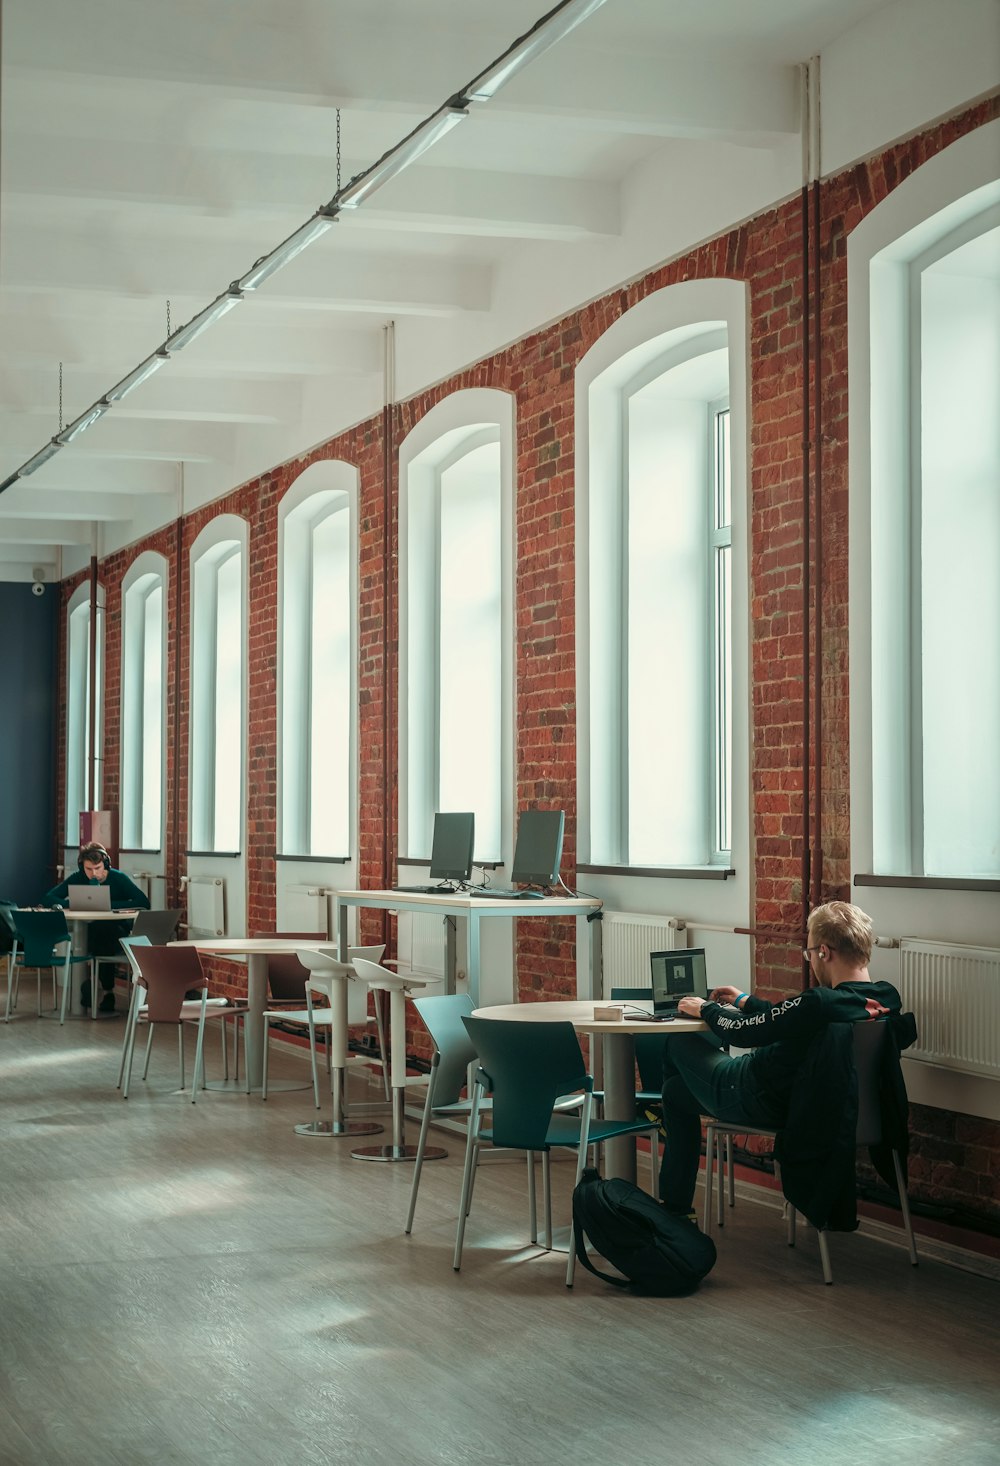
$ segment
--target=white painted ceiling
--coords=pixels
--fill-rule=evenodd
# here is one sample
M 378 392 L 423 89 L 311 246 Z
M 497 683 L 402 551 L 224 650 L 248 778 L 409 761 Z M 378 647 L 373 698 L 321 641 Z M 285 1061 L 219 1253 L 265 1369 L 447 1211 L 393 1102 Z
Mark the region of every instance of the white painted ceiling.
M 876 0 L 611 0 L 393 181 L 387 184 L 48 463 L 0 495 L 0 579 L 30 579 L 34 566 L 54 580 L 378 411 L 383 399 L 383 328 L 396 322 L 397 397 L 404 397 L 795 189 L 800 177 L 798 62 L 858 34 L 887 8 Z M 178 328 L 337 193 L 336 110 L 341 109 L 343 183 L 362 171 L 493 61 L 549 8 L 540 0 L 3 0 L 0 109 L 0 482 L 160 345 Z M 63 418 L 59 422 L 59 362 L 63 362 Z

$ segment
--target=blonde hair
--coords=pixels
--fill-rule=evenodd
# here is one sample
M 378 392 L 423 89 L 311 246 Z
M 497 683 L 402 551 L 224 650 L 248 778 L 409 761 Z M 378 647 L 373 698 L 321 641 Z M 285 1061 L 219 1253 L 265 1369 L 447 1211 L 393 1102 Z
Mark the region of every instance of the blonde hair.
M 854 966 L 867 966 L 870 959 L 873 942 L 873 927 L 871 919 L 861 908 L 846 902 L 834 901 L 818 907 L 811 912 L 808 919 L 808 941 L 811 946 L 824 944 Z

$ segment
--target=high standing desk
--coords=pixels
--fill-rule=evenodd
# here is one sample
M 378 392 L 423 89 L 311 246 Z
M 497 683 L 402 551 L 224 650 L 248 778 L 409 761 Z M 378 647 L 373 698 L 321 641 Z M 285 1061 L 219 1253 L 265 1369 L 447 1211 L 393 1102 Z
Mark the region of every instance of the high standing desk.
M 348 947 L 348 912 L 351 907 L 414 912 L 466 919 L 468 931 L 468 980 L 470 996 L 476 1005 L 480 1000 L 480 923 L 486 920 L 597 915 L 603 904 L 597 898 L 560 897 L 520 900 L 492 899 L 460 893 L 437 895 L 386 890 L 337 892 L 336 899 L 340 959 L 346 962 Z M 455 993 L 457 956 L 454 928 L 448 927 L 446 943 L 446 992 Z M 590 993 L 594 995 L 595 976 L 600 970 L 600 944 L 599 921 L 595 920 L 591 924 Z
M 604 1067 L 605 1116 L 610 1119 L 633 1119 L 635 1114 L 635 1088 L 634 1035 L 651 1034 L 665 1039 L 672 1035 L 707 1033 L 709 1028 L 702 1020 L 679 1018 L 669 1023 L 651 1022 L 636 1014 L 619 1021 L 599 1021 L 594 1019 L 594 1001 L 553 1000 L 499 1005 L 475 1010 L 474 1017 L 503 1021 L 571 1022 L 576 1032 L 602 1036 L 603 1041 Z M 636 1182 L 635 1137 L 625 1136 L 605 1142 L 607 1174 Z

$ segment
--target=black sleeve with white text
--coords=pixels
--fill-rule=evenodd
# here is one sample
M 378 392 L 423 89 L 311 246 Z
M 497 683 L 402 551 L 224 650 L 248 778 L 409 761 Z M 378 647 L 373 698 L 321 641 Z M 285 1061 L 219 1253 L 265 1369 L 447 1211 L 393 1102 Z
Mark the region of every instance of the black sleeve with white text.
M 783 1041 L 799 1044 L 807 1042 L 824 1026 L 821 1002 L 816 990 L 810 990 L 774 1005 L 756 997 L 748 998 L 742 1012 L 731 1006 L 709 1002 L 702 1009 L 700 1015 L 715 1035 L 726 1043 L 742 1048 L 759 1047 Z

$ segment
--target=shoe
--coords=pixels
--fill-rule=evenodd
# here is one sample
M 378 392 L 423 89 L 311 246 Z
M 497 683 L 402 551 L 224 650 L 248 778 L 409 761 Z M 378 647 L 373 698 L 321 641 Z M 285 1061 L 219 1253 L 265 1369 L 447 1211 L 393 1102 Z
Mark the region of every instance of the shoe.
M 114 1013 L 116 1005 L 114 991 L 104 993 L 100 1001 L 98 1013 Z

